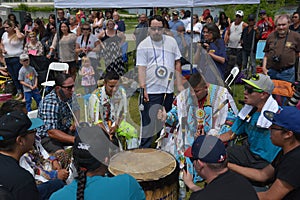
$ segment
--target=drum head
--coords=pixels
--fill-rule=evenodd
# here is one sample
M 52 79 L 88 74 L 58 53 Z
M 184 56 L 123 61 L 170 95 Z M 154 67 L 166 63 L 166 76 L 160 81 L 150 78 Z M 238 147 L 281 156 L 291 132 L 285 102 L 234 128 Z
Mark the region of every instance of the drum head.
M 124 151 L 117 154 L 112 157 L 108 168 L 110 172 L 114 175 L 124 174 L 125 173 L 129 174 L 134 177 L 138 181 L 153 181 L 158 180 L 167 176 L 171 174 L 176 168 L 176 161 L 174 157 L 170 154 L 166 152 L 160 150 L 152 149 L 133 149 L 135 150 Z

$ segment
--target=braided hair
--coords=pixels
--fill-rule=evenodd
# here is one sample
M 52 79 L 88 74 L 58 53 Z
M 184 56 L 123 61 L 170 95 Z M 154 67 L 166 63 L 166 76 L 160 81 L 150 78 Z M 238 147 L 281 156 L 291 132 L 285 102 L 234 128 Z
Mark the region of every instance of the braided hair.
M 77 179 L 77 192 L 76 194 L 77 198 L 75 199 L 80 200 L 84 200 L 84 191 L 86 183 L 86 171 L 87 173 L 86 169 L 80 168 L 78 166 L 77 171 L 78 174 Z

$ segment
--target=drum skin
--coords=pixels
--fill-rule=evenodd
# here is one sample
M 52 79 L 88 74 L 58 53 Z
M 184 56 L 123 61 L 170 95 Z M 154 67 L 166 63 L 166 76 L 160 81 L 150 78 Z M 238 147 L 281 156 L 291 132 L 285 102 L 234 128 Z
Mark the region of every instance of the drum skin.
M 139 183 L 145 192 L 146 198 L 148 200 L 164 199 L 169 200 L 177 200 L 178 198 L 179 180 L 178 182 L 179 172 L 179 168 L 177 163 L 174 157 L 170 154 L 164 151 L 148 148 L 150 149 L 137 149 L 120 152 L 112 157 L 108 168 L 110 173 L 115 176 L 116 175 L 127 173 L 134 177 Z

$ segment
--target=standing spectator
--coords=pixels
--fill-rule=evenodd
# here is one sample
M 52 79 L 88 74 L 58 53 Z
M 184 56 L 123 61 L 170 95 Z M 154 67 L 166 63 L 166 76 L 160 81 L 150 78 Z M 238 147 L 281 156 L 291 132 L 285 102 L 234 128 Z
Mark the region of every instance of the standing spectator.
M 184 13 L 184 15 L 181 20 L 184 24 L 185 28 L 186 31 L 188 26 L 188 25 L 191 21 L 191 11 L 190 10 L 186 10 Z
M 201 41 L 201 37 L 200 37 L 202 30 L 202 24 L 198 22 L 198 16 L 199 15 L 195 14 L 193 16 L 193 41 L 192 45 L 193 43 L 193 48 L 194 52 L 196 51 L 197 43 Z M 186 32 L 189 34 L 191 34 L 192 25 L 190 22 L 187 26 Z
M 20 57 L 20 63 L 23 65 L 19 72 L 19 74 L 18 79 L 23 86 L 24 93 L 26 104 L 26 108 L 28 112 L 32 110 L 31 108 L 32 98 L 36 101 L 37 108 L 41 100 L 41 96 L 38 87 L 38 75 L 36 71 L 33 67 L 29 65 L 30 62 L 28 54 L 21 54 Z
M 104 22 L 104 18 L 103 13 L 102 11 L 98 11 L 97 13 L 96 11 L 96 15 L 92 26 L 93 28 L 93 34 L 97 35 L 103 31 Z
M 205 24 L 206 22 L 206 20 L 205 20 L 207 16 L 211 15 L 210 14 L 210 10 L 209 9 L 205 9 L 202 14 L 199 18 L 199 20 L 201 24 Z
M 219 29 L 220 29 L 220 33 L 223 39 L 224 39 L 224 37 L 227 27 L 229 27 L 230 23 L 231 23 L 230 18 L 226 16 L 225 12 L 220 12 L 219 19 L 219 20 L 217 24 Z
M 179 12 L 178 10 L 174 10 L 172 13 L 172 20 L 168 21 L 169 26 L 170 30 L 175 32 L 177 31 L 177 27 L 180 26 L 184 26 L 183 22 L 179 19 Z
M 75 53 L 76 46 L 76 42 L 77 36 L 73 33 L 71 33 L 70 28 L 68 22 L 64 21 L 59 24 L 59 30 L 58 35 L 56 34 L 53 40 L 53 42 L 49 52 L 47 55 L 47 57 L 49 60 L 53 54 L 54 56 L 54 50 L 56 49 L 58 50 L 59 56 L 59 61 L 62 62 L 67 63 L 69 66 L 69 72 L 75 81 L 76 77 L 77 68 L 76 59 L 76 51 Z M 59 42 L 57 38 L 57 36 L 59 38 Z M 58 48 L 59 45 L 59 49 L 56 48 Z
M 44 55 L 44 50 L 43 46 L 41 42 L 37 40 L 36 34 L 35 32 L 31 32 L 30 34 L 29 32 L 29 42 L 28 42 L 25 44 L 23 52 L 26 54 L 29 54 L 35 56 L 40 56 Z
M 2 36 L 5 31 L 5 30 L 2 23 L 2 19 L 0 16 L 0 38 L 2 38 Z
M 157 110 L 152 109 L 158 109 L 157 104 L 165 106 L 167 112 L 171 109 L 173 98 L 175 76 L 176 76 L 178 91 L 184 90 L 181 81 L 181 65 L 180 60 L 181 54 L 175 39 L 164 34 L 163 25 L 163 17 L 156 15 L 148 21 L 150 26 L 149 31 L 149 36 L 139 44 L 137 51 L 137 56 L 138 76 L 140 87 L 144 89 L 144 109 L 142 112 L 142 137 L 140 146 L 145 148 L 150 147 L 156 135 L 161 128 L 161 122 L 152 120 L 156 118 Z M 153 112 L 154 116 L 150 116 L 150 108 Z M 170 81 L 168 84 L 168 78 Z
M 252 180 L 259 181 L 267 181 L 271 179 L 274 181 L 267 191 L 258 193 L 259 199 L 300 199 L 300 188 L 299 190 L 300 180 L 299 168 L 300 166 L 300 141 L 299 137 L 300 131 L 300 125 L 296 119 L 299 119 L 300 115 L 300 111 L 296 107 L 292 106 L 290 107 L 286 106 L 277 113 L 265 111 L 264 114 L 267 119 L 273 123 L 270 128 L 271 134 L 271 139 L 273 144 L 282 148 L 272 163 L 261 169 L 257 169 L 249 168 L 229 163 L 230 169 Z
M 96 83 L 94 75 L 95 75 L 94 69 L 92 65 L 91 64 L 89 57 L 86 56 L 82 58 L 82 66 L 80 71 L 81 77 L 82 75 L 81 85 L 84 88 L 85 94 L 89 94 L 94 91 L 96 87 Z
M 250 55 L 250 61 L 251 65 L 250 69 L 251 74 L 256 74 L 256 57 L 255 59 L 257 43 L 260 36 L 259 30 L 258 29 L 255 25 L 255 15 L 251 14 L 248 17 L 248 27 L 245 27 L 242 33 L 241 39 L 242 49 L 242 63 L 243 69 L 247 69 L 248 62 L 248 58 Z M 253 42 L 254 42 L 254 46 L 253 46 Z M 253 49 L 252 49 L 252 45 L 253 47 Z M 252 54 L 251 51 L 251 49 L 252 50 Z
M 241 37 L 243 29 L 249 25 L 241 20 L 243 20 L 244 13 L 242 10 L 238 10 L 237 12 L 236 10 L 236 18 L 235 20 L 230 26 L 226 32 L 224 40 L 228 47 L 227 52 L 227 54 L 229 58 L 229 62 L 232 66 L 229 66 L 229 71 L 233 68 L 236 63 L 240 68 L 242 65 L 242 54 Z
M 115 30 L 117 30 L 122 32 L 125 33 L 126 28 L 125 24 L 123 20 L 120 20 L 120 16 L 118 12 L 115 11 L 113 14 L 113 19 L 115 23 L 114 31 Z
M 200 135 L 194 142 L 191 148 L 187 150 L 185 154 L 189 157 L 193 163 L 194 167 L 198 174 L 206 180 L 207 185 L 203 189 L 193 183 L 191 175 L 188 172 L 184 172 L 184 179 L 185 183 L 192 191 L 190 198 L 190 200 L 206 199 L 215 200 L 219 199 L 226 200 L 259 200 L 255 192 L 255 191 L 251 185 L 246 179 L 239 175 L 229 170 L 227 164 L 228 162 L 225 147 L 221 140 L 214 136 L 208 135 Z
M 34 20 L 34 27 L 32 31 L 36 33 L 36 36 L 38 40 L 39 41 L 43 40 L 42 39 L 46 34 L 46 32 L 45 27 L 41 19 L 38 18 Z
M 133 33 L 135 37 L 136 43 L 136 49 L 142 40 L 143 41 L 147 36 L 148 32 L 148 19 L 146 15 L 146 13 L 145 15 L 144 13 L 139 16 L 139 22 L 135 29 L 134 33 Z
M 105 63 L 105 70 L 108 71 L 115 70 L 119 75 L 123 75 L 125 73 L 125 69 L 124 64 L 122 58 L 122 54 L 121 47 L 122 45 L 125 41 L 125 37 L 124 33 L 114 29 L 115 25 L 115 23 L 113 20 L 109 19 L 106 24 L 106 30 L 102 32 L 98 35 L 99 39 L 103 42 L 104 48 L 103 50 L 102 50 Z
M 1 46 L 2 53 L 4 54 L 5 60 L 7 67 L 8 71 L 12 78 L 15 86 L 18 92 L 17 100 L 23 99 L 22 87 L 19 81 L 18 82 L 18 77 L 19 71 L 22 66 L 19 61 L 19 57 L 22 53 L 23 51 L 23 47 L 24 35 L 23 35 L 15 24 L 9 20 L 4 21 L 4 28 L 6 32 L 2 35 Z
M 49 32 L 47 31 L 49 30 L 49 26 L 51 25 L 55 25 L 56 23 L 55 15 L 53 14 L 49 14 L 48 21 L 48 22 L 45 27 L 46 29 L 46 36 Z
M 206 23 L 204 24 L 214 23 L 213 18 L 213 16 L 212 15 L 208 15 L 205 19 L 205 21 Z
M 58 153 L 63 152 L 65 146 L 74 144 L 75 134 L 76 129 L 73 120 L 72 110 L 76 114 L 78 110 L 78 105 L 75 98 L 73 100 L 72 98 L 74 90 L 74 81 L 69 74 L 60 73 L 55 76 L 55 86 L 53 90 L 47 95 L 43 99 L 40 104 L 38 108 L 38 117 L 44 121 L 44 125 L 40 127 L 37 131 L 37 135 L 41 136 L 41 143 L 47 152 L 52 153 Z M 72 109 L 71 111 L 69 106 L 71 106 Z
M 67 21 L 66 17 L 65 19 L 65 14 L 63 9 L 57 9 L 57 16 L 58 14 L 57 21 L 59 27 L 60 25 L 60 23 L 63 22 Z
M 91 33 L 91 28 L 89 24 L 90 23 L 85 22 L 82 26 L 81 28 L 82 32 L 82 35 L 78 37 L 77 36 L 76 45 L 76 51 L 79 57 L 82 58 L 83 56 L 87 56 L 89 59 L 90 63 L 94 70 L 96 80 L 98 80 L 102 74 L 100 76 L 100 73 L 98 69 L 99 64 L 99 60 L 97 57 L 97 52 L 99 52 L 99 50 L 97 46 L 101 43 L 97 37 Z
M 176 41 L 180 50 L 180 52 L 183 58 L 186 59 L 188 58 L 188 52 L 191 42 L 191 38 L 186 32 L 184 26 L 178 26 L 177 31 L 178 32 L 174 32 L 174 38 Z
M 298 58 L 300 54 L 300 34 L 289 30 L 289 26 L 291 22 L 289 15 L 285 14 L 278 16 L 275 22 L 276 26 L 276 30 L 270 34 L 266 41 L 266 45 L 264 49 L 265 54 L 263 60 L 263 66 L 262 66 L 264 74 L 268 74 L 273 79 L 282 80 L 294 83 L 295 79 L 295 63 Z
M 9 14 L 7 19 L 11 21 L 11 22 L 15 24 L 15 27 L 16 25 L 19 29 L 20 27 L 20 25 L 16 18 L 16 16 L 12 13 Z
M 265 10 L 261 10 L 259 13 L 259 15 L 261 19 L 258 21 L 256 26 L 260 29 L 261 33 L 261 38 L 259 39 L 266 40 L 269 35 L 274 29 L 275 25 L 271 17 L 268 17 Z
M 30 41 L 29 40 L 29 35 L 28 35 L 31 31 L 32 33 L 33 27 L 34 29 L 33 22 L 33 21 L 31 17 L 27 16 L 28 17 L 25 17 L 24 21 L 25 25 L 23 29 L 21 31 L 25 34 L 26 42 Z
M 21 156 L 33 148 L 34 141 L 35 135 L 35 129 L 41 126 L 44 123 L 39 119 L 29 119 L 26 114 L 20 111 L 13 111 L 3 115 L 0 119 L 1 126 L 0 127 L 0 185 L 4 186 L 13 196 L 15 200 L 28 199 L 35 200 L 39 200 L 39 194 L 33 177 L 28 171 L 21 167 L 18 163 Z
M 300 14 L 298 12 L 294 12 L 292 18 L 292 23 L 289 28 L 290 30 L 295 31 L 299 33 L 300 33 Z
M 76 35 L 76 36 L 80 36 L 81 34 L 80 25 L 79 21 L 77 24 L 76 18 L 74 16 L 70 16 L 69 21 L 69 23 L 70 31 Z
M 221 38 L 219 29 L 218 28 L 214 23 L 208 23 L 204 25 L 202 33 L 203 33 L 204 37 L 204 41 L 205 41 L 202 46 L 206 49 L 208 53 L 216 65 L 218 69 L 223 80 L 225 79 L 225 73 L 227 62 L 227 57 L 225 49 L 225 44 L 223 39 Z
M 46 55 L 50 52 L 50 48 L 52 45 L 54 37 L 56 33 L 56 25 L 54 24 L 47 24 L 47 34 L 41 41 L 42 45 L 43 43 L 44 49 L 44 55 Z M 53 58 L 58 58 L 58 56 L 56 55 L 54 56 L 53 54 Z

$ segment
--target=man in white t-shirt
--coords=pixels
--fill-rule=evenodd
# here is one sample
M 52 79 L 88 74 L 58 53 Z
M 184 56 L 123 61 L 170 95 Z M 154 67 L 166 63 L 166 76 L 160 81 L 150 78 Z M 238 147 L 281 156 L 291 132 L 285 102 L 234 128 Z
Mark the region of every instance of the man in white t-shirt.
M 151 146 L 157 134 L 162 127 L 162 123 L 157 121 L 156 118 L 158 109 L 163 105 L 168 112 L 171 108 L 173 99 L 174 85 L 175 76 L 177 81 L 177 87 L 180 92 L 183 88 L 181 81 L 181 68 L 180 59 L 181 55 L 177 44 L 174 38 L 163 34 L 164 30 L 163 17 L 156 15 L 149 21 L 149 36 L 140 43 L 137 50 L 137 56 L 138 76 L 140 88 L 144 88 L 144 94 L 143 102 L 144 108 L 141 113 L 142 115 L 142 132 L 140 137 L 142 137 L 140 147 L 146 148 Z

